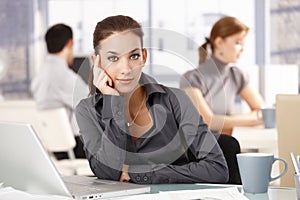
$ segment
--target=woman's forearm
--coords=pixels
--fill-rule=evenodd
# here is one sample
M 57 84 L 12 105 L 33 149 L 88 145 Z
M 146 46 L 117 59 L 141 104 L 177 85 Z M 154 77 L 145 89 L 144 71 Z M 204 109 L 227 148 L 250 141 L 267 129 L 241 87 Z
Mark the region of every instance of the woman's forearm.
M 257 115 L 257 111 L 251 111 L 253 112 L 243 114 L 229 115 L 213 115 L 209 124 L 209 126 L 211 130 L 227 134 L 231 134 L 232 131 L 235 126 L 254 126 L 261 125 L 262 123 L 262 121 L 258 119 Z

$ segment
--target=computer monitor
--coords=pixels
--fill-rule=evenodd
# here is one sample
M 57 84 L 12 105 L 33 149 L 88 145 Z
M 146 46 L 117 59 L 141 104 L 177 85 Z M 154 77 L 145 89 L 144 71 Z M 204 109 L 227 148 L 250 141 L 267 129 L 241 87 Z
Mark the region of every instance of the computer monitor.
M 89 56 L 81 55 L 79 56 L 75 56 L 74 59 L 73 66 L 71 68 L 74 72 L 78 74 L 86 83 L 88 83 L 89 75 L 91 67 L 91 62 Z

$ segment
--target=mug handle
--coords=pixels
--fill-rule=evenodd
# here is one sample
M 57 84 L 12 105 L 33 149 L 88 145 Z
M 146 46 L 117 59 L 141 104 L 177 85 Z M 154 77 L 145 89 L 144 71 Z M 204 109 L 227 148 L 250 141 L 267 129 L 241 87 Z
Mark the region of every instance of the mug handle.
M 287 163 L 284 159 L 280 158 L 274 158 L 273 165 L 274 163 L 274 162 L 278 160 L 283 162 L 285 166 L 283 172 L 277 176 L 273 178 L 274 177 L 270 177 L 270 181 L 273 181 L 281 177 L 286 174 L 288 168 L 288 164 Z

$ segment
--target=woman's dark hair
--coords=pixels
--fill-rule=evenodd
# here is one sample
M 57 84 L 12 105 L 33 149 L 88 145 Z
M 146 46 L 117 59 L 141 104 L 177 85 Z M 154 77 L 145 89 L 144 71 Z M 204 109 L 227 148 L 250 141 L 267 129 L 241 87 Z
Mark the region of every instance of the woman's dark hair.
M 206 61 L 208 55 L 207 52 L 207 48 L 208 44 L 210 45 L 212 53 L 214 52 L 214 43 L 216 38 L 219 37 L 225 39 L 225 38 L 241 32 L 244 31 L 247 33 L 249 31 L 249 27 L 244 24 L 236 18 L 234 17 L 229 16 L 225 16 L 218 20 L 214 25 L 211 31 L 210 36 L 209 38 L 206 38 L 206 42 L 201 45 L 198 49 L 199 59 L 199 64 L 200 64 Z
M 48 29 L 45 35 L 45 39 L 47 47 L 48 52 L 51 53 L 57 53 L 61 51 L 70 39 L 73 39 L 73 35 L 71 27 L 68 26 L 64 24 L 58 24 L 54 25 Z
M 138 36 L 140 37 L 142 46 L 143 46 L 143 36 L 144 34 L 139 23 L 132 18 L 128 16 L 118 15 L 114 16 L 112 16 L 108 17 L 97 23 L 97 24 L 94 31 L 93 38 L 93 45 L 95 53 L 96 54 L 98 54 L 99 50 L 101 47 L 100 42 L 104 40 L 110 36 L 115 33 L 125 32 L 128 31 L 132 32 Z M 90 95 L 92 95 L 96 92 L 96 88 L 93 84 L 93 66 L 89 76 L 89 79 L 88 84 L 89 82 Z

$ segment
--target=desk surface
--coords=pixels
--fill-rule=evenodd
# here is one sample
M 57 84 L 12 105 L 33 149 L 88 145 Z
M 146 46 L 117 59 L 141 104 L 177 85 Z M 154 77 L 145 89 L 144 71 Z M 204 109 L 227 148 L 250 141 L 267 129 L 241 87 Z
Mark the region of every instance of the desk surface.
M 255 194 L 244 194 L 244 197 L 245 196 L 251 200 L 289 200 L 297 199 L 297 196 L 295 188 L 287 188 L 273 187 L 269 187 L 268 192 L 269 193 Z M 240 185 L 236 185 L 216 184 L 163 184 L 161 185 L 150 185 L 151 189 L 151 193 L 157 193 L 161 191 L 173 191 L 184 190 L 205 189 L 212 189 L 228 187 L 233 186 L 238 187 L 241 192 L 242 190 L 242 186 Z
M 158 185 L 149 185 L 151 188 L 151 194 L 155 194 L 164 191 L 176 191 L 185 190 L 208 189 L 214 189 L 230 187 L 234 186 L 238 187 L 239 191 L 242 191 L 242 185 L 236 185 L 214 184 L 160 184 Z M 268 193 L 258 194 L 244 194 L 248 199 L 253 200 L 290 200 L 297 199 L 297 197 L 295 188 L 281 188 L 269 187 Z M 66 197 L 50 196 L 30 195 L 27 193 L 17 190 L 11 191 L 11 196 L 6 195 L 8 191 L 0 188 L 0 200 L 2 196 L 12 197 L 8 199 L 12 199 L 41 200 L 72 200 Z M 125 199 L 131 196 L 125 196 L 123 197 L 113 198 L 115 199 Z M 143 195 L 150 195 L 148 194 L 141 194 L 142 197 L 146 197 Z M 137 197 L 133 199 L 141 199 L 136 196 L 131 197 Z M 161 199 L 156 199 L 158 200 L 163 200 Z M 150 199 L 153 200 L 157 200 L 155 199 Z

